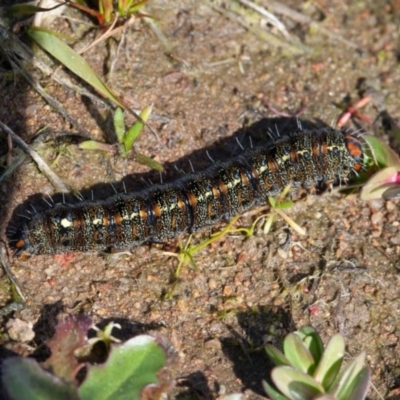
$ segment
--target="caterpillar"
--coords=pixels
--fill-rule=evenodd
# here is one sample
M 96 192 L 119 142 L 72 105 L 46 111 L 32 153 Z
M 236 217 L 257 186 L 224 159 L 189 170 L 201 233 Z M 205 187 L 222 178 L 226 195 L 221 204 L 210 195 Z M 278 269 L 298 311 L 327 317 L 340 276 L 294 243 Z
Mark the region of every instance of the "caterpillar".
M 364 156 L 361 141 L 348 131 L 329 128 L 303 130 L 299 128 L 290 133 L 267 141 L 259 146 L 248 149 L 238 156 L 223 162 L 217 162 L 203 172 L 188 174 L 169 184 L 157 184 L 141 191 L 114 195 L 108 199 L 96 201 L 85 201 L 75 204 L 61 204 L 35 214 L 31 219 L 20 226 L 10 242 L 17 256 L 28 255 L 131 249 L 145 242 L 158 241 L 175 237 L 184 231 L 195 232 L 203 227 L 212 225 L 223 218 L 228 219 L 266 201 L 267 197 L 276 196 L 288 185 L 293 189 L 305 188 L 311 189 L 323 184 L 331 187 L 334 182 L 346 182 L 351 174 L 359 172 L 363 168 Z

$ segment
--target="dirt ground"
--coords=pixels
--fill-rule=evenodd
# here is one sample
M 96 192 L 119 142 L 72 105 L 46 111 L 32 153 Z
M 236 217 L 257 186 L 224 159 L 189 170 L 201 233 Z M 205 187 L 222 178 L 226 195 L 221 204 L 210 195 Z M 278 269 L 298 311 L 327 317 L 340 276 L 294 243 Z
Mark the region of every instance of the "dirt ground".
M 76 253 L 68 257 L 36 256 L 23 263 L 8 254 L 8 261 L 27 299 L 27 307 L 3 318 L 3 337 L 7 339 L 6 323 L 17 318 L 32 324 L 37 337 L 32 341 L 6 341 L 5 348 L 25 355 L 34 351 L 52 334 L 55 321 L 69 313 L 86 312 L 96 323 L 113 320 L 132 332 L 154 330 L 167 336 L 180 355 L 175 396 L 180 399 L 213 399 L 221 393 L 244 392 L 246 399 L 265 398 L 261 385 L 271 366 L 261 345 L 267 341 L 278 345 L 287 333 L 306 324 L 316 328 L 325 341 L 338 331 L 346 337 L 347 360 L 365 350 L 372 373 L 373 388 L 369 391 L 368 399 L 400 399 L 400 319 L 399 303 L 400 233 L 399 200 L 363 202 L 356 193 L 348 196 L 327 194 L 320 196 L 308 195 L 286 211 L 307 233 L 301 237 L 278 218 L 267 236 L 259 226 L 254 236 L 228 235 L 194 255 L 198 270 L 185 266 L 176 279 L 177 258 L 164 254 L 160 247 L 143 245 L 129 254 L 112 255 Z M 109 71 L 110 61 L 115 61 L 113 73 L 108 76 L 108 84 L 136 110 L 154 103 L 151 125 L 159 139 L 146 129 L 136 144 L 136 150 L 165 165 L 164 183 L 180 175 L 174 166 L 189 172 L 191 162 L 196 172 L 210 164 L 206 150 L 214 160 L 230 158 L 241 151 L 235 139 L 249 147 L 249 134 L 260 141 L 258 119 L 273 128 L 290 129 L 265 104 L 294 115 L 304 105 L 304 111 L 299 117 L 302 123 L 333 124 L 341 112 L 339 104 L 355 103 L 361 97 L 357 87 L 361 81 L 383 94 L 388 114 L 400 119 L 400 1 L 286 1 L 279 2 L 317 23 L 319 28 L 268 8 L 269 1 L 260 2 L 283 22 L 293 42 L 293 49 L 272 24 L 264 23 L 263 31 L 279 36 L 282 44 L 277 46 L 252 30 L 261 28 L 255 22 L 250 30 L 243 26 L 245 17 L 228 18 L 234 2 L 152 1 L 146 11 L 162 19 L 158 26 L 165 39 L 160 39 L 148 25 L 140 23 L 128 29 L 117 54 L 117 39 L 101 44 L 85 53 L 85 57 L 100 76 Z M 0 118 L 43 156 L 62 180 L 89 197 L 92 189 L 97 199 L 111 194 L 110 181 L 122 192 L 124 182 L 129 191 L 146 186 L 140 178 L 158 183 L 160 176 L 134 161 L 106 153 L 83 151 L 59 138 L 78 132 L 18 76 L 10 78 L 3 69 L 0 75 Z M 28 158 L 13 176 L 0 184 L 0 224 L 2 238 L 16 207 L 36 200 L 38 194 L 53 194 L 56 190 Z M 54 96 L 95 140 L 109 141 L 111 128 L 106 108 L 37 74 L 48 92 Z M 379 128 L 379 110 L 370 104 L 360 111 L 377 123 L 361 125 L 366 132 L 391 140 Z M 62 18 L 56 21 L 58 30 L 78 34 L 79 23 Z M 2 273 L 0 301 L 5 306 L 12 298 L 7 277 Z M 196 244 L 209 237 L 212 229 L 206 229 L 192 239 Z M 244 216 L 237 225 L 249 226 L 254 217 Z M 88 44 L 97 33 L 92 29 L 82 37 Z M 178 240 L 169 242 L 166 250 L 177 251 Z M 70 10 L 67 15 L 82 18 L 81 14 Z M 42 137 L 32 141 L 43 128 Z M 185 244 L 187 234 L 178 239 Z M 348 126 L 360 128 L 352 122 Z

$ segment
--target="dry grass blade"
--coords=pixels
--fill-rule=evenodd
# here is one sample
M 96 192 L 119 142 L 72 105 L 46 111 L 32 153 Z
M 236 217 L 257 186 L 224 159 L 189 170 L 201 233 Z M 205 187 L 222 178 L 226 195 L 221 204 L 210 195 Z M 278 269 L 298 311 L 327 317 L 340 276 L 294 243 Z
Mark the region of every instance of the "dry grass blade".
M 64 119 L 66 119 L 70 124 L 74 126 L 83 137 L 90 138 L 90 133 L 81 126 L 68 112 L 55 98 L 47 93 L 40 84 L 40 83 L 35 80 L 25 69 L 15 65 L 13 67 L 16 69 L 18 69 L 27 81 L 54 109 L 62 115 Z
M 159 140 L 157 133 L 136 113 L 112 90 L 107 86 L 99 76 L 95 73 L 86 60 L 73 49 L 62 41 L 53 32 L 31 28 L 28 32 L 29 36 L 40 46 L 53 57 L 58 60 L 61 64 L 87 83 L 103 96 L 117 105 L 125 109 L 148 128 L 155 136 Z
M 112 36 L 120 32 L 121 32 L 131 25 L 132 25 L 135 20 L 134 17 L 129 18 L 127 22 L 120 26 L 114 29 L 115 24 L 118 20 L 118 15 L 116 15 L 113 22 L 112 23 L 108 29 L 103 34 L 88 45 L 84 47 L 77 52 L 78 54 L 82 54 L 103 41 Z
M 6 181 L 7 178 L 12 176 L 12 175 L 19 167 L 26 160 L 27 156 L 25 153 L 21 153 L 18 157 L 9 164 L 3 174 L 0 175 L 0 184 L 5 181 Z
M 18 39 L 18 37 L 1 26 L 0 27 L 0 53 L 9 61 L 14 71 L 18 71 L 39 94 L 58 112 L 77 129 L 80 134 L 85 137 L 90 137 L 89 132 L 84 129 L 68 112 L 55 98 L 48 94 L 36 80 L 32 76 L 25 67 L 24 61 L 38 68 L 47 75 L 53 74 L 53 68 L 46 64 L 43 60 L 38 58 L 32 53 L 31 49 Z M 81 90 L 75 85 L 70 82 L 69 78 L 60 74 L 52 76 L 54 80 L 80 94 L 92 98 L 92 100 L 105 103 L 101 99 L 89 93 L 85 89 Z
M 54 65 L 48 65 L 43 58 L 36 57 L 35 55 L 29 47 L 19 40 L 17 36 L 0 25 L 0 50 L 9 61 L 14 65 L 19 65 L 22 70 L 23 66 L 19 59 L 31 63 L 34 67 L 38 68 L 41 72 L 55 80 L 59 84 L 73 90 L 78 94 L 90 98 L 94 101 L 109 106 L 104 100 L 88 91 L 72 83 L 68 76 L 61 71 L 57 73 L 54 73 Z
M 262 19 L 265 19 L 266 13 L 270 16 L 272 15 L 265 10 L 264 9 L 262 15 L 259 10 L 263 8 L 247 0 L 234 0 L 230 2 L 225 2 L 218 0 L 213 2 L 209 1 L 209 6 L 222 14 L 226 17 L 238 23 L 243 26 L 255 35 L 277 48 L 281 48 L 284 54 L 293 55 L 298 55 L 307 53 L 312 50 L 308 47 L 301 43 L 290 40 L 286 37 L 283 39 L 268 32 L 262 28 Z M 274 17 L 274 22 L 279 20 L 275 17 Z M 244 3 L 249 7 L 243 7 Z
M 241 3 L 251 8 L 266 18 L 270 24 L 271 24 L 278 29 L 281 34 L 288 40 L 290 40 L 290 35 L 285 26 L 275 15 L 269 12 L 264 8 L 253 2 L 249 0 L 239 0 L 240 2 Z
M 19 285 L 17 280 L 9 267 L 5 256 L 4 255 L 5 251 L 3 246 L 4 245 L 0 246 L 0 262 L 9 279 L 13 285 L 18 294 L 24 303 L 26 301 L 26 297 L 23 293 Z
M 135 19 L 132 15 L 127 22 L 120 26 L 114 29 L 114 27 L 118 20 L 118 15 L 115 15 L 114 20 L 106 32 L 96 39 L 91 43 L 78 51 L 78 54 L 82 54 L 98 44 L 112 36 L 117 34 L 117 33 L 121 32 L 121 38 L 118 45 L 117 55 L 112 62 L 108 74 L 108 79 L 110 79 L 112 75 L 113 71 L 118 60 L 119 52 L 123 45 L 124 41 L 124 35 L 127 27 L 128 27 L 134 23 Z
M 313 19 L 286 6 L 280 3 L 274 1 L 264 0 L 260 0 L 268 9 L 277 14 L 283 15 L 293 20 L 302 24 L 306 24 L 310 25 L 310 28 L 313 28 L 335 41 L 339 42 L 344 45 L 351 48 L 355 49 L 359 49 L 361 47 L 329 29 L 324 27 L 319 23 L 315 22 Z
M 62 192 L 71 192 L 70 188 L 56 175 L 39 155 L 38 153 L 33 150 L 17 135 L 6 125 L 0 120 L 0 128 L 6 133 L 10 135 L 14 143 L 27 153 L 36 163 L 39 169 L 50 181 L 57 191 Z
M 122 107 L 124 106 L 113 92 L 96 74 L 84 58 L 83 58 L 69 46 L 59 39 L 54 33 L 44 30 L 31 28 L 28 33 L 31 38 L 45 50 L 60 62 L 67 68 L 90 85 L 105 97 Z
M 143 18 L 143 22 L 149 27 L 154 35 L 155 35 L 162 45 L 166 54 L 171 55 L 171 54 L 173 50 L 173 46 L 170 42 L 168 38 L 167 38 L 159 27 L 152 18 Z

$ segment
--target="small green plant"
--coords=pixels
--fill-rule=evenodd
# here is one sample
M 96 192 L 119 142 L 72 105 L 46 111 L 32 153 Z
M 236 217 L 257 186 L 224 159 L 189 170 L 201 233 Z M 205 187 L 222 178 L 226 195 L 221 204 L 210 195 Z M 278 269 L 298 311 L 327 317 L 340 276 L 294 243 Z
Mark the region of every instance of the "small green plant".
M 118 142 L 118 153 L 124 158 L 126 158 L 131 150 L 135 142 L 144 128 L 144 123 L 147 122 L 150 116 L 152 107 L 148 106 L 143 109 L 139 115 L 141 120 L 136 121 L 129 129 L 126 129 L 123 112 L 121 108 L 116 109 L 113 117 L 114 129 Z M 81 149 L 101 151 L 102 150 L 107 151 L 111 151 L 115 148 L 111 145 L 91 140 L 81 142 L 79 146 Z M 148 166 L 148 167 L 159 171 L 163 170 L 163 166 L 150 158 L 140 153 L 135 152 L 135 160 L 139 163 Z
M 174 382 L 170 376 L 171 366 L 175 360 L 174 352 L 165 339 L 146 335 L 139 335 L 121 343 L 111 335 L 112 329 L 120 325 L 111 323 L 102 331 L 96 328 L 97 336 L 92 339 L 87 339 L 87 332 L 93 326 L 90 318 L 84 315 L 69 316 L 57 326 L 55 335 L 47 343 L 52 355 L 45 362 L 39 363 L 32 358 L 14 357 L 6 359 L 2 365 L 2 381 L 3 393 L 8 398 L 20 400 L 72 399 L 76 400 L 93 399 L 99 400 L 116 399 L 138 399 L 144 397 L 148 399 L 161 399 L 163 394 L 174 386 Z
M 79 3 L 83 2 L 68 2 L 69 5 L 97 18 L 97 20 L 100 26 L 110 24 L 116 16 L 119 18 L 129 17 L 134 14 L 139 17 L 145 15 L 138 12 L 143 8 L 149 0 L 142 0 L 138 1 L 132 0 L 120 0 L 116 1 L 112 0 L 98 0 L 98 11 L 94 9 Z
M 365 137 L 366 141 L 369 147 L 370 158 L 373 158 L 375 164 L 381 169 L 374 174 L 365 184 L 361 192 L 361 199 L 366 201 L 376 199 L 388 199 L 400 197 L 400 156 L 385 143 L 374 137 Z M 396 127 L 392 129 L 393 134 L 397 139 L 396 135 L 400 136 L 400 127 Z
M 175 383 L 171 376 L 177 365 L 176 352 L 165 337 L 142 334 L 123 342 L 112 336 L 112 329 L 122 327 L 112 321 L 102 330 L 92 325 L 91 319 L 84 314 L 70 316 L 58 324 L 54 336 L 46 342 L 52 354 L 46 361 L 40 363 L 33 359 L 19 356 L 5 359 L 2 364 L 1 391 L 2 398 L 17 400 L 125 400 L 157 400 L 166 398 L 166 393 L 172 389 Z M 218 400 L 243 400 L 242 394 L 230 394 L 218 398 Z M 86 334 L 90 328 L 96 331 L 96 337 L 88 339 Z
M 130 0 L 117 0 L 117 10 L 118 16 L 122 17 L 126 17 L 136 13 L 149 1 L 147 0 L 138 1 Z M 113 0 L 99 0 L 99 7 L 100 13 L 104 14 L 104 19 L 106 23 L 110 23 L 112 21 L 113 7 Z M 105 11 L 108 10 L 108 12 Z
M 286 214 L 283 210 L 292 207 L 294 203 L 286 198 L 290 190 L 290 186 L 287 186 L 277 198 L 268 197 L 268 200 L 271 206 L 267 206 L 270 212 L 259 215 L 249 227 L 232 228 L 241 215 L 237 215 L 220 231 L 213 234 L 207 239 L 196 245 L 192 245 L 191 242 L 192 235 L 190 236 L 185 245 L 179 244 L 179 253 L 168 252 L 164 252 L 164 254 L 178 258 L 179 263 L 175 273 L 175 277 L 178 277 L 183 266 L 191 264 L 195 270 L 199 270 L 194 259 L 195 254 L 204 248 L 217 241 L 228 234 L 244 234 L 246 238 L 253 236 L 256 227 L 262 219 L 267 218 L 263 225 L 263 234 L 268 234 L 274 221 L 275 221 L 278 216 L 282 217 L 289 226 L 299 235 L 304 236 L 307 232 L 302 228 Z M 255 212 L 259 214 L 264 208 L 258 208 Z
M 124 101 L 121 97 L 110 88 L 95 72 L 81 54 L 93 45 L 97 44 L 129 26 L 128 23 L 122 26 L 114 27 L 117 18 L 130 16 L 134 14 L 139 18 L 143 17 L 152 18 L 152 17 L 138 12 L 149 0 L 133 1 L 135 0 L 118 0 L 117 3 L 112 0 L 99 0 L 99 11 L 91 9 L 83 5 L 70 1 L 66 1 L 65 4 L 75 7 L 98 18 L 101 24 L 108 24 L 113 19 L 115 19 L 114 23 L 92 44 L 79 52 L 69 46 L 66 42 L 71 42 L 76 43 L 79 38 L 70 37 L 36 26 L 29 27 L 27 34 L 34 42 L 63 66 L 92 87 L 98 93 L 104 98 L 117 106 L 126 110 L 136 118 L 139 124 L 134 124 L 122 143 L 124 144 L 124 151 L 120 154 L 124 157 L 129 150 L 125 149 L 132 147 L 135 138 L 131 130 L 136 131 L 136 137 L 144 127 L 151 112 L 151 107 L 145 107 L 141 114 L 137 115 Z M 18 16 L 19 15 L 50 12 L 59 6 L 51 8 L 44 8 L 22 4 L 8 7 L 7 9 L 10 15 Z M 148 128 L 158 139 L 157 135 L 151 127 L 147 125 Z M 142 114 L 147 114 L 147 119 L 142 118 Z M 81 89 L 77 87 L 75 89 L 79 92 Z M 48 74 L 48 69 L 53 67 L 46 68 Z
M 274 387 L 263 380 L 263 387 L 272 400 L 364 400 L 370 383 L 370 369 L 365 364 L 365 352 L 360 353 L 347 367 L 344 371 L 340 373 L 345 351 L 345 345 L 343 336 L 339 334 L 333 335 L 325 349 L 318 333 L 312 327 L 304 327 L 299 330 L 286 336 L 283 343 L 283 353 L 273 346 L 268 344 L 265 348 L 270 359 L 277 366 L 272 370 L 271 377 Z
M 68 5 L 81 11 L 97 19 L 100 26 L 107 25 L 111 23 L 115 17 L 120 18 L 130 17 L 135 14 L 138 17 L 146 16 L 147 18 L 152 16 L 138 12 L 147 4 L 149 0 L 142 0 L 138 1 L 130 0 L 118 0 L 117 2 L 113 0 L 98 0 L 98 10 L 94 9 L 83 4 L 86 2 L 80 1 L 75 2 L 67 0 L 53 7 L 45 8 L 26 3 L 9 6 L 7 9 L 10 14 L 15 16 L 28 15 L 43 12 L 49 12 L 58 8 L 64 5 Z

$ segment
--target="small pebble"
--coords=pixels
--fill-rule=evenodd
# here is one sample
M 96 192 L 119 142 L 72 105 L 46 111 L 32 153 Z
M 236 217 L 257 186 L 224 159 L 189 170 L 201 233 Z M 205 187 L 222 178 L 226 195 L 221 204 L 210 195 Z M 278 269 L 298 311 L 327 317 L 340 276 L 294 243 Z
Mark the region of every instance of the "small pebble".
M 371 223 L 374 225 L 379 225 L 381 222 L 383 218 L 383 213 L 379 212 L 375 212 L 371 217 Z
M 211 290 L 216 288 L 217 286 L 216 280 L 212 278 L 211 277 L 208 281 L 208 286 L 210 290 L 211 288 Z
M 32 328 L 33 327 L 32 323 L 27 322 L 17 318 L 8 321 L 6 325 L 7 330 L 9 335 L 12 340 L 19 342 L 29 342 L 33 340 L 35 336 L 35 333 Z

